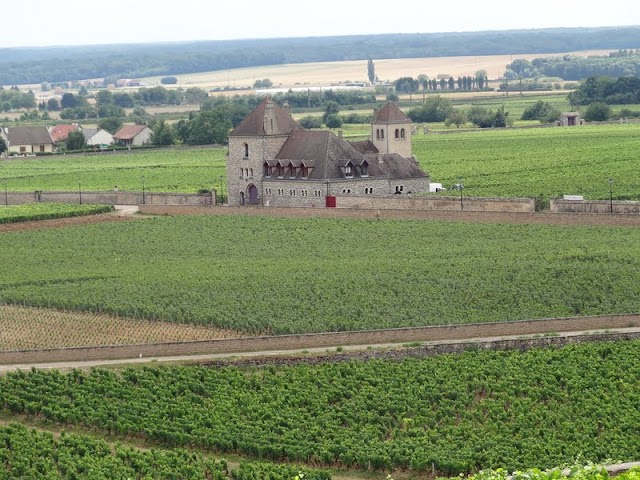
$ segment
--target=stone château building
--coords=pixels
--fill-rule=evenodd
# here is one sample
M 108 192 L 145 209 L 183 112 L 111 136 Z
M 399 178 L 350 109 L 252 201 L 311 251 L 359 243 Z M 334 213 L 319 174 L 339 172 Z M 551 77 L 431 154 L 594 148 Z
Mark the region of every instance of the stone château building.
M 369 141 L 350 142 L 328 131 L 310 131 L 303 128 L 286 110 L 267 97 L 229 134 L 229 148 L 227 162 L 228 201 L 230 205 L 248 205 L 312 207 L 335 206 L 335 195 L 373 195 L 377 196 L 400 195 L 429 191 L 429 179 L 411 152 L 412 122 L 395 104 L 389 103 L 374 112 Z

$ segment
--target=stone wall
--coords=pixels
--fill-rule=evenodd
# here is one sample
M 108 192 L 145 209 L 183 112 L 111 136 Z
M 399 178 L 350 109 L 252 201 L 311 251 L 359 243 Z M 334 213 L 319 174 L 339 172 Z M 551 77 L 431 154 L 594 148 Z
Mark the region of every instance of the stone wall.
M 574 200 L 550 199 L 550 211 L 558 213 L 577 213 L 606 214 L 640 215 L 640 202 L 626 201 L 590 200 Z
M 0 191 L 0 204 L 15 205 L 33 203 L 46 203 L 50 202 L 69 203 L 125 205 L 151 204 L 156 205 L 215 205 L 216 199 L 215 191 L 205 194 L 191 194 L 144 192 L 99 192 L 91 191 L 83 192 L 79 191 L 69 192 L 35 191 L 37 192 L 7 192 L 6 196 Z
M 430 197 L 401 195 L 390 197 L 380 197 L 346 196 L 342 195 L 337 198 L 337 208 L 362 209 L 429 210 L 438 210 L 480 212 L 535 212 L 535 199 L 531 198 L 513 199 L 503 198 L 450 197 L 434 196 Z
M 332 347 L 352 345 L 369 345 L 393 343 L 408 343 L 421 341 L 454 343 L 474 339 L 487 342 L 501 341 L 500 337 L 532 335 L 545 335 L 552 338 L 563 332 L 582 332 L 632 327 L 640 324 L 640 317 L 636 315 L 609 315 L 601 316 L 546 319 L 537 320 L 406 328 L 345 332 L 290 335 L 154 344 L 59 349 L 0 352 L 0 364 L 35 363 L 100 360 L 124 358 L 156 357 L 179 355 L 212 354 L 231 354 L 241 352 L 253 352 Z

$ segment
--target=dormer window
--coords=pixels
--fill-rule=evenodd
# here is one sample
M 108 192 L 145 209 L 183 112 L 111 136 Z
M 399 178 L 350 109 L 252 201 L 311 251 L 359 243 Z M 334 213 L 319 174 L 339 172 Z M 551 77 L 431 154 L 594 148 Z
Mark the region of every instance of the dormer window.
M 361 176 L 365 177 L 368 176 L 368 164 L 365 160 L 361 166 Z
M 244 143 L 243 146 L 243 158 L 245 159 L 249 158 L 249 145 L 246 143 Z
M 279 164 L 277 168 L 277 173 L 279 178 L 280 178 L 284 177 L 284 173 L 285 169 L 283 165 Z
M 295 178 L 296 176 L 296 167 L 292 164 L 290 164 L 289 167 L 289 175 L 291 178 Z
M 309 170 L 307 166 L 305 165 L 301 165 L 300 171 L 301 169 L 301 175 L 303 178 L 307 178 L 309 175 Z
M 263 166 L 263 172 L 264 176 L 269 177 L 271 177 L 273 173 L 273 167 L 268 165 L 266 162 L 265 162 Z
M 350 163 L 345 166 L 345 176 L 348 177 L 352 177 L 353 175 L 352 169 L 352 165 Z

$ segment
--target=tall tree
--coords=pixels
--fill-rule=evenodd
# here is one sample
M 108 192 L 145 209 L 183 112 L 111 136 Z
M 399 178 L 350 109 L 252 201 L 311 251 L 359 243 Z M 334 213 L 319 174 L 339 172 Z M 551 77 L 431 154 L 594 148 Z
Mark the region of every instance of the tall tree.
M 375 81 L 375 67 L 372 59 L 370 58 L 369 57 L 367 64 L 367 68 L 368 78 L 370 83 L 374 83 Z
M 65 142 L 67 150 L 79 150 L 83 149 L 86 145 L 86 141 L 84 136 L 82 132 L 78 131 L 70 132 Z

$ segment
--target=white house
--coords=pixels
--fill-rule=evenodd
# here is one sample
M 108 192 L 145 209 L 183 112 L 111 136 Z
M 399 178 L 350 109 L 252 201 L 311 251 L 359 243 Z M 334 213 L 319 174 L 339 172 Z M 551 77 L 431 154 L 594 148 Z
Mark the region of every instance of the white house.
M 113 136 L 115 142 L 123 146 L 140 146 L 149 143 L 153 132 L 147 125 L 125 125 L 118 130 Z
M 85 138 L 87 146 L 92 146 L 111 145 L 114 143 L 114 139 L 112 135 L 107 131 L 102 129 L 88 128 L 83 128 L 82 132 Z

